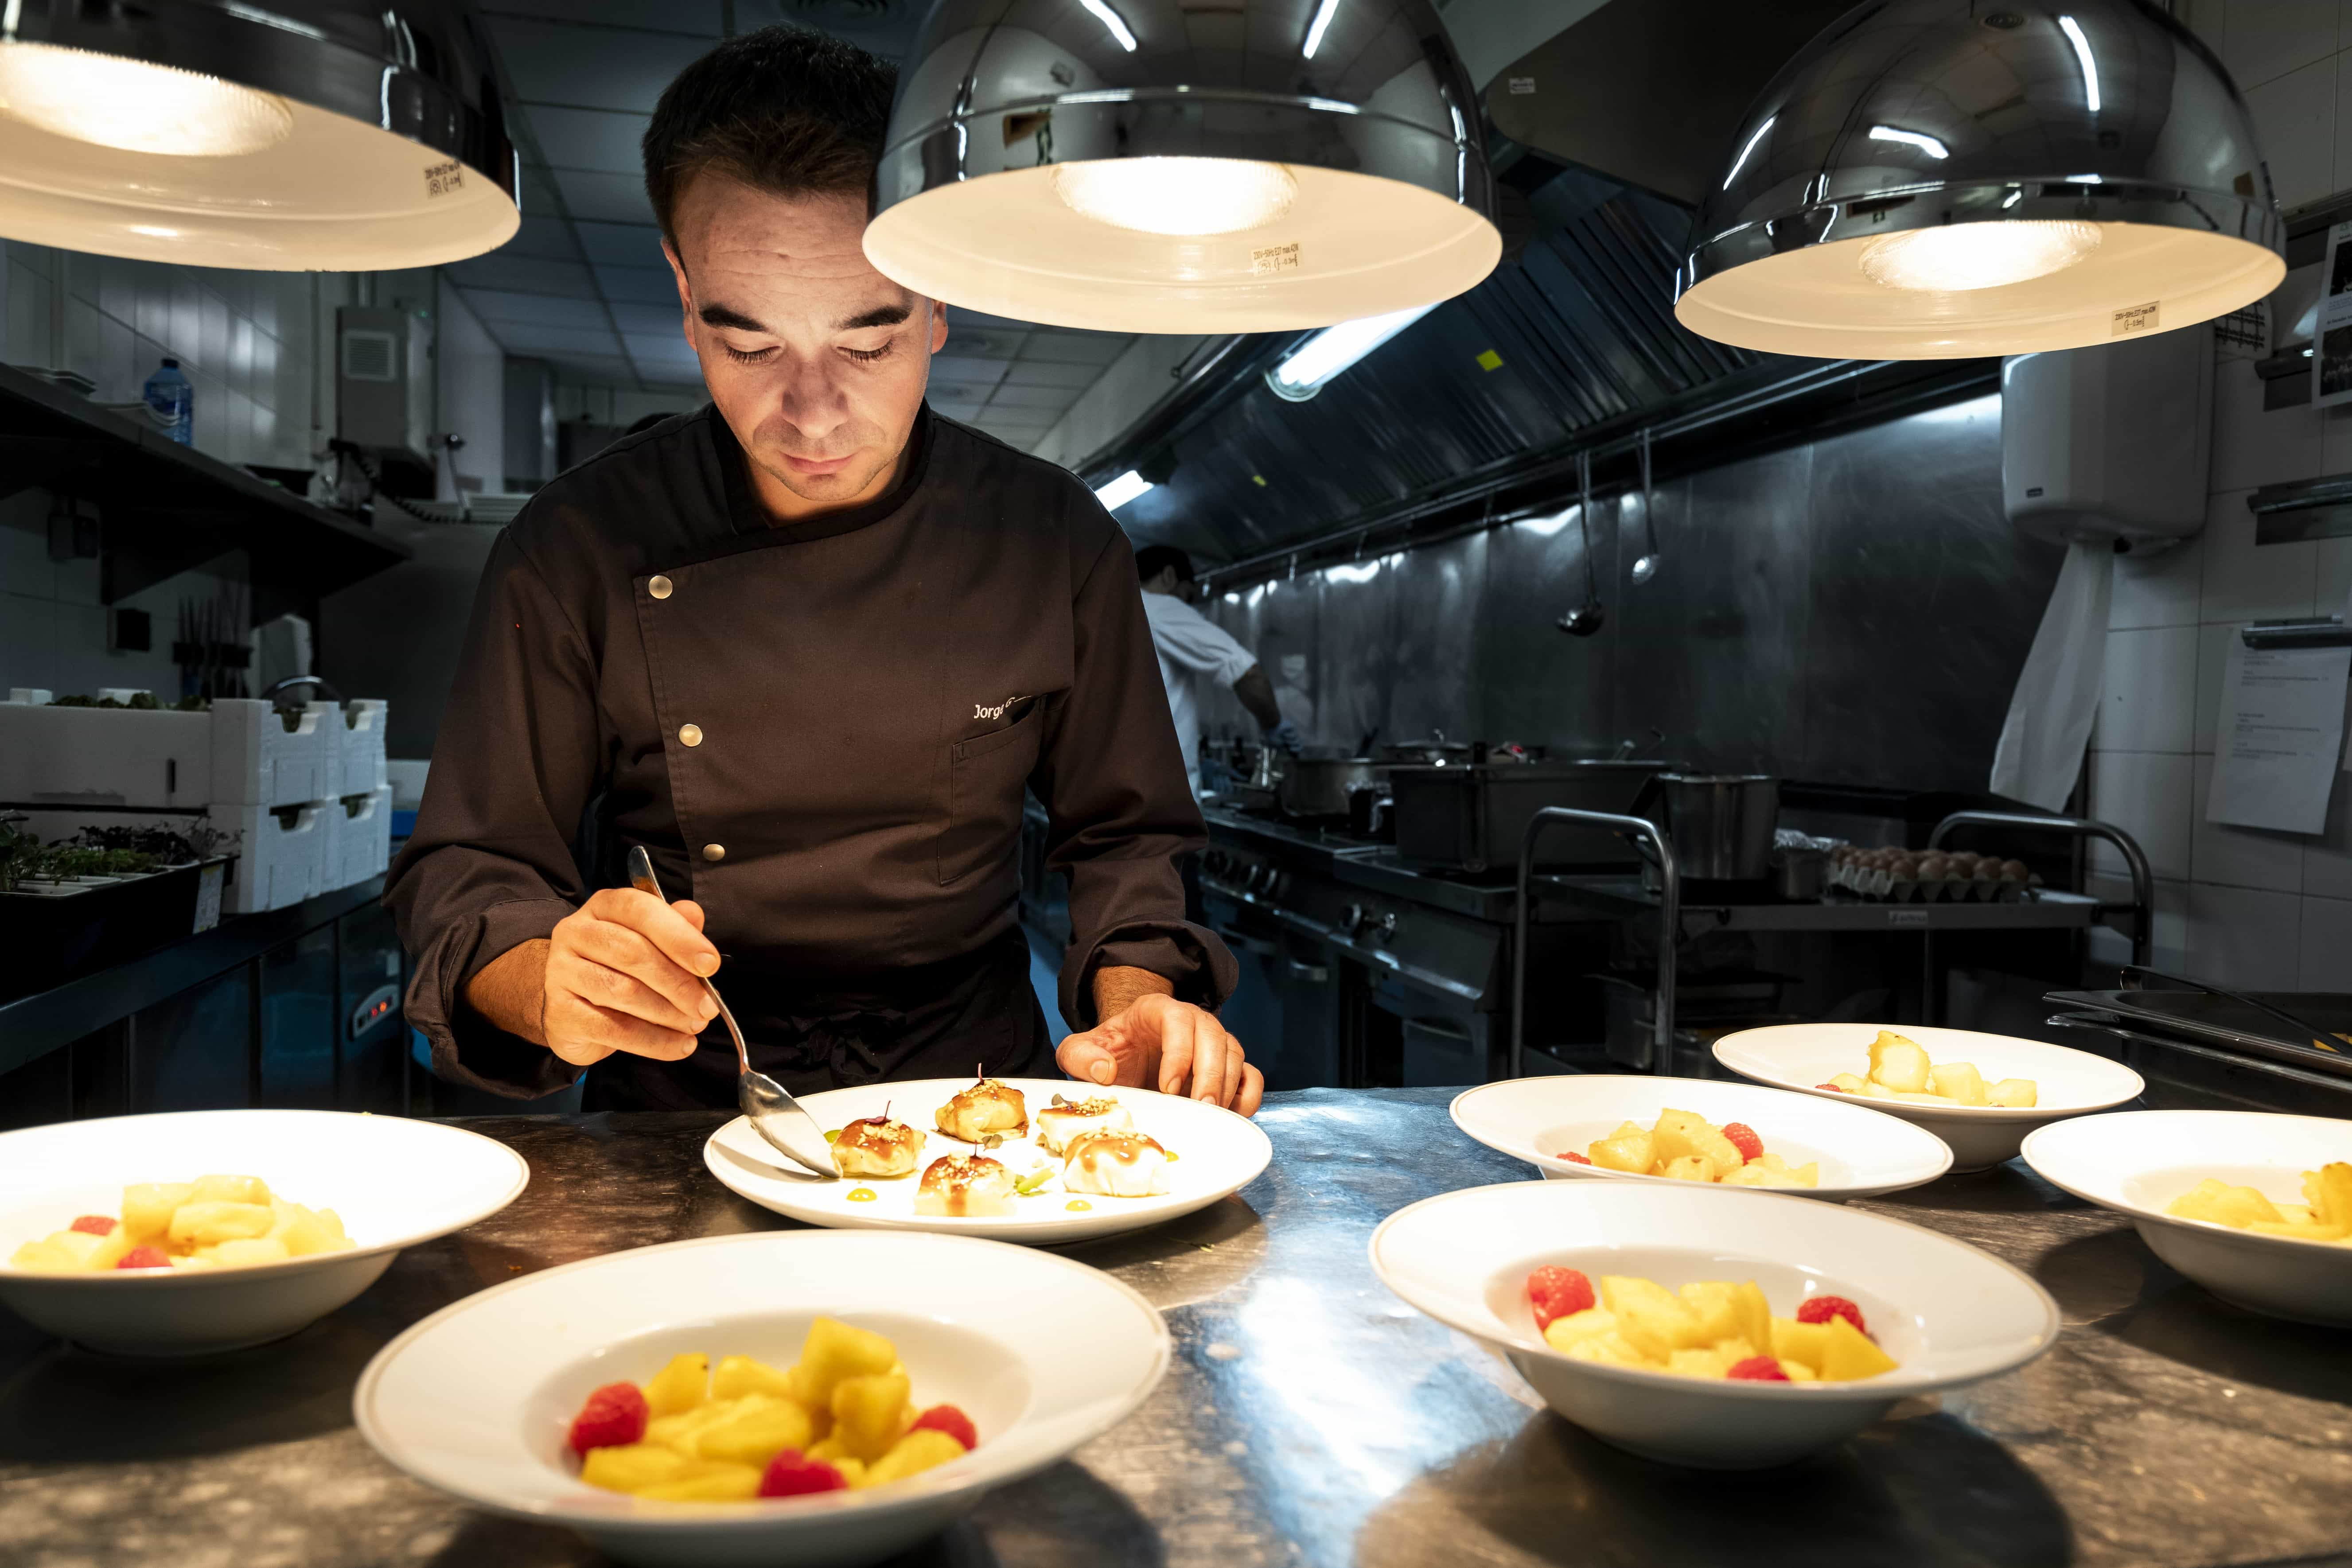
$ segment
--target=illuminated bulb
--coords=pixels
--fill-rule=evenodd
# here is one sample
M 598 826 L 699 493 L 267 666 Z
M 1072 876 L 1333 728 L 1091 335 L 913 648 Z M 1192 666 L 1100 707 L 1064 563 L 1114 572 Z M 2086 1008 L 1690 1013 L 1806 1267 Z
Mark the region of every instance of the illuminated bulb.
M 0 110 L 55 135 L 133 153 L 178 156 L 232 156 L 258 153 L 286 140 L 293 131 L 292 115 L 282 99 L 215 78 L 101 54 L 43 44 L 16 42 L 0 44 Z
M 1288 211 L 1297 194 L 1297 182 L 1281 164 L 1243 160 L 1176 156 L 1090 161 L 1057 165 L 1054 174 L 1056 194 L 1067 206 L 1088 219 L 1123 229 L 1166 236 L 1206 237 L 1248 230 L 1274 221 Z
M 1957 292 L 2000 287 L 2046 276 L 2080 263 L 2099 247 L 2102 236 L 2096 225 L 2074 221 L 2021 220 L 1977 222 L 1906 231 L 1874 240 L 1863 248 L 1858 261 L 1864 273 L 1881 286 L 1918 291 Z

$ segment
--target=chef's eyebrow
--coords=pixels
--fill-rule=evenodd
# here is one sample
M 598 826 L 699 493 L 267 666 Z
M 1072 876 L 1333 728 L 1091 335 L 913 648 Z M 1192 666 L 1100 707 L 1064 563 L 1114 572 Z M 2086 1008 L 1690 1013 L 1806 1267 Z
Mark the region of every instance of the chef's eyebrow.
M 769 331 L 762 323 L 726 306 L 716 304 L 704 304 L 698 311 L 698 318 L 707 325 L 751 332 L 765 333 Z
M 910 306 L 902 303 L 877 307 L 836 323 L 835 331 L 848 331 L 901 324 L 913 314 Z

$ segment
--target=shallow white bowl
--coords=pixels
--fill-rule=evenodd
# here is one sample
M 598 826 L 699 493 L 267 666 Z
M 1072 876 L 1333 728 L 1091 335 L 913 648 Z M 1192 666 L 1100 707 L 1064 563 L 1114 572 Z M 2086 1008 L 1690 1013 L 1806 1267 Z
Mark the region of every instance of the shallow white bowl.
M 94 1349 L 129 1355 L 179 1356 L 234 1350 L 290 1335 L 352 1300 L 380 1278 L 400 1249 L 461 1229 L 503 1209 L 525 1189 L 530 1169 L 513 1150 L 473 1132 L 410 1118 L 303 1110 L 228 1110 L 145 1115 L 58 1123 L 0 1135 L 0 1301 L 39 1328 Z M 44 1273 L 9 1268 L 4 1260 L 23 1242 L 64 1228 L 83 1213 L 120 1216 L 123 1186 L 136 1183 L 185 1181 L 208 1173 L 253 1174 L 288 1201 L 338 1211 L 354 1248 L 257 1266 L 198 1272 Z
M 2129 1216 L 2149 1248 L 2173 1268 L 2226 1300 L 2267 1314 L 2320 1325 L 2352 1326 L 2352 1245 L 2278 1237 L 2168 1215 L 2166 1205 L 2208 1177 L 2257 1188 L 2275 1202 L 2304 1203 L 2300 1175 L 2328 1163 L 2352 1160 L 2352 1121 L 2238 1111 L 2163 1110 L 2090 1116 L 2042 1129 L 2026 1140 L 2022 1155 L 2036 1172 L 2068 1193 Z
M 2019 1037 L 1922 1026 L 1819 1023 L 1777 1026 L 1736 1032 L 1720 1037 L 1712 1048 L 1717 1060 L 1744 1077 L 1769 1086 L 1860 1105 L 1923 1127 L 1951 1146 L 1956 1171 L 1986 1169 L 2015 1157 L 2027 1133 L 2059 1120 L 2109 1109 L 2137 1098 L 2146 1087 L 2138 1074 L 2118 1063 L 2088 1052 Z M 1869 1046 L 1884 1027 L 1921 1044 L 1935 1063 L 1967 1062 L 1977 1066 L 1988 1084 L 2007 1077 L 2035 1080 L 2039 1103 L 2033 1108 L 1942 1107 L 1853 1096 L 1819 1087 L 1841 1071 L 1867 1076 Z
M 771 1148 L 740 1117 L 719 1128 L 705 1143 L 704 1164 L 723 1185 L 755 1203 L 803 1223 L 836 1227 L 929 1230 L 1034 1245 L 1065 1245 L 1163 1223 L 1215 1203 L 1257 1178 L 1269 1163 L 1273 1149 L 1265 1133 L 1248 1117 L 1201 1101 L 1137 1089 L 1100 1089 L 1063 1079 L 1002 1079 L 1023 1093 L 1032 1120 L 1058 1092 L 1074 1099 L 1108 1094 L 1128 1108 L 1137 1129 L 1180 1156 L 1167 1169 L 1169 1192 L 1148 1197 L 1124 1198 L 1067 1194 L 1055 1175 L 1036 1194 L 1017 1198 L 1013 1215 L 967 1217 L 917 1215 L 913 1209 L 920 1171 L 940 1155 L 976 1152 L 935 1131 L 935 1110 L 973 1080 L 960 1079 L 891 1082 L 802 1096 L 799 1102 L 829 1132 L 857 1118 L 890 1114 L 927 1134 L 915 1175 L 896 1179 L 826 1180 L 800 1170 Z M 1063 1162 L 1042 1154 L 1031 1137 L 987 1152 L 1019 1174 L 1040 1159 L 1058 1173 Z M 1066 1205 L 1076 1198 L 1087 1205 L 1075 1212 Z M 870 1200 L 852 1200 L 860 1190 L 873 1194 Z
M 1555 1411 L 1608 1443 L 1652 1458 L 1705 1468 L 1754 1468 L 1787 1462 L 1835 1444 L 1880 1418 L 1897 1400 L 1965 1386 L 2017 1369 L 2051 1348 L 2061 1327 L 2056 1302 L 2027 1275 L 1983 1252 L 1935 1232 L 1838 1205 L 1781 1202 L 1774 1194 L 1675 1183 L 1530 1183 L 1472 1188 L 1413 1204 L 1383 1222 L 1370 1240 L 1371 1263 L 1384 1284 L 1411 1305 L 1470 1336 L 1516 1368 Z M 1524 1289 L 1528 1274 L 1544 1264 L 1649 1278 L 1670 1288 L 1702 1279 L 1756 1280 L 1777 1315 L 1790 1316 L 1805 1297 L 1830 1293 L 1852 1299 L 1899 1369 L 1867 1381 L 1809 1384 L 1685 1378 L 1572 1359 L 1551 1351 L 1537 1329 Z
M 461 1229 L 506 1207 L 528 1184 L 529 1167 L 511 1149 L 473 1132 L 407 1118 L 297 1110 L 236 1110 L 161 1114 L 58 1123 L 0 1135 L 0 1301 L 37 1327 L 100 1351 L 146 1356 L 192 1355 L 241 1348 L 289 1335 L 353 1299 L 381 1276 L 400 1249 Z M 246 1268 L 195 1272 L 44 1273 L 9 1268 L 4 1260 L 23 1242 L 64 1228 L 79 1214 L 120 1215 L 122 1188 L 133 1183 L 189 1180 L 206 1173 L 254 1174 L 288 1200 L 338 1211 L 354 1248 Z
M 1097 1270 L 1048 1253 L 963 1237 L 869 1231 L 794 1231 L 735 1235 L 625 1251 L 545 1271 L 470 1296 L 425 1319 L 386 1346 L 362 1373 L 353 1398 L 358 1428 L 384 1458 L 418 1479 L 497 1513 L 570 1526 L 614 1558 L 665 1568 L 846 1565 L 876 1562 L 943 1528 L 992 1489 L 1053 1464 L 1134 1412 L 1165 1374 L 1171 1345 L 1161 1316 L 1136 1291 Z M 590 1389 L 618 1380 L 644 1381 L 676 1352 L 744 1353 L 786 1364 L 816 1315 L 834 1316 L 891 1336 L 909 1373 L 916 1404 L 956 1403 L 973 1418 L 982 1440 L 966 1457 L 886 1489 L 746 1503 L 691 1504 L 645 1500 L 582 1485 L 564 1444 L 569 1422 Z
M 1755 1130 L 1767 1150 L 1797 1165 L 1818 1161 L 1821 1185 L 1762 1190 L 1841 1201 L 1918 1186 L 1939 1177 L 1952 1165 L 1952 1152 L 1934 1133 L 1860 1103 L 1842 1104 L 1771 1089 L 1706 1079 L 1596 1075 L 1541 1077 L 1490 1083 L 1465 1090 L 1449 1107 L 1455 1124 L 1475 1140 L 1536 1166 L 1549 1178 L 1660 1183 L 1668 1178 L 1623 1173 L 1565 1160 L 1629 1120 L 1648 1128 L 1667 1107 L 1693 1111 L 1716 1123 L 1742 1122 Z

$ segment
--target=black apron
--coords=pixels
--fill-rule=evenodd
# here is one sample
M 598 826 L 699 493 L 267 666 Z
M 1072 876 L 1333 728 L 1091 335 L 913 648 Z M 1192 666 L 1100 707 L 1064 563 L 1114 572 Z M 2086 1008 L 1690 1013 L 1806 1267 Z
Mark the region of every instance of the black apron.
M 884 1081 L 933 1078 L 1058 1077 L 1050 1031 L 1030 983 L 1027 941 L 1016 925 L 964 957 L 867 977 L 812 982 L 725 966 L 716 978 L 745 1036 L 751 1065 L 798 1095 Z M 587 1070 L 583 1109 L 589 1111 L 733 1109 L 737 1103 L 738 1061 L 722 1023 L 713 1024 L 692 1056 L 677 1063 L 617 1053 Z

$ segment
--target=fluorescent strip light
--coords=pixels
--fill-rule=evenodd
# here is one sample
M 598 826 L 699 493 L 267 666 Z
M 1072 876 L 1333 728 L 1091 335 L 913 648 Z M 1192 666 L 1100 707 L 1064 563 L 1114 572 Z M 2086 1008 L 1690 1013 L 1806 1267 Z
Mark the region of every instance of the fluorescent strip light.
M 1900 143 L 1917 148 L 1935 159 L 1943 160 L 1948 156 L 1948 150 L 1945 143 L 1930 135 L 1884 125 L 1873 125 L 1868 132 L 1868 138 L 1874 141 Z
M 1339 323 L 1317 333 L 1268 373 L 1266 378 L 1274 392 L 1289 401 L 1303 401 L 1313 396 L 1321 387 L 1434 308 L 1434 303 Z
M 1084 8 L 1103 23 L 1126 52 L 1135 52 L 1138 47 L 1137 39 L 1120 16 L 1101 0 L 1079 0 Z
M 2096 113 L 2101 110 L 2101 98 L 2097 68 L 2086 37 L 2080 25 L 2071 15 L 2062 15 L 2057 17 L 2057 26 L 2069 40 L 2074 49 L 2084 79 L 2086 107 L 2090 112 Z
M 1726 178 L 1723 188 L 1727 190 L 1739 174 L 1745 163 L 1757 146 L 1777 122 L 1777 113 L 1762 122 L 1739 152 Z
M 2012 207 L 2021 201 L 2021 189 L 2012 189 L 2000 204 L 2003 210 Z
M 1153 482 L 1142 478 L 1139 472 L 1130 469 L 1098 488 L 1094 492 L 1097 500 L 1108 510 L 1116 511 L 1156 486 Z
M 1339 0 L 1323 0 L 1313 17 L 1302 48 L 1303 58 L 1311 59 L 1318 50 L 1336 10 Z

